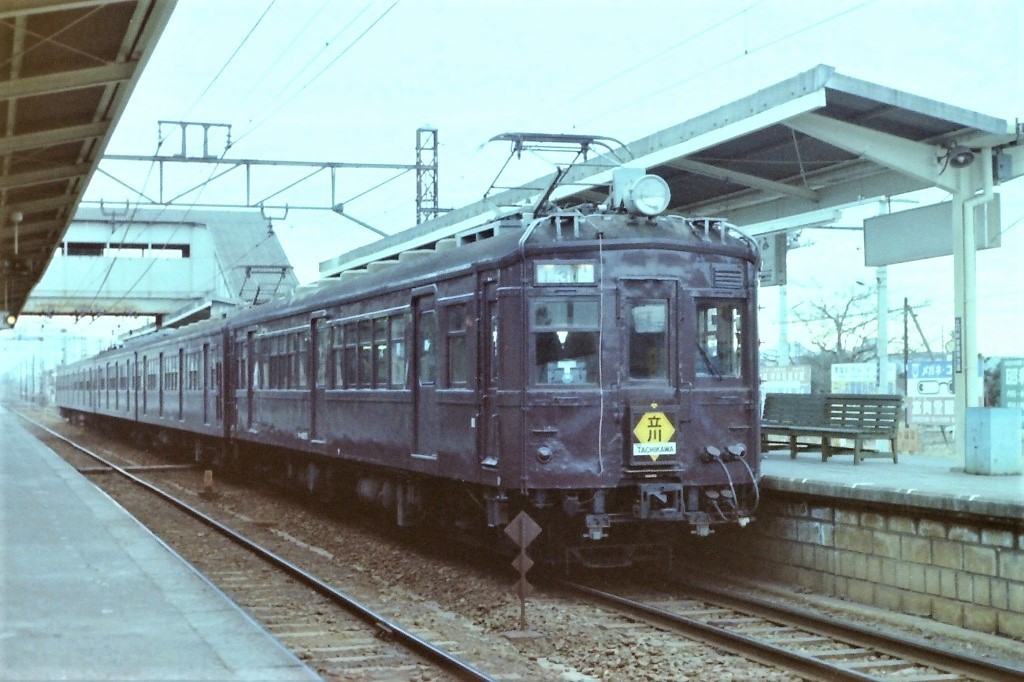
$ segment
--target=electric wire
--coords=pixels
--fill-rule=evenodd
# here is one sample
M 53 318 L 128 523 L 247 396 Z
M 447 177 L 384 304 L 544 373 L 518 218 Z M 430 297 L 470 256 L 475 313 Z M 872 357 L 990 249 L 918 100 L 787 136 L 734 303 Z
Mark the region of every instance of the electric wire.
M 255 131 L 276 115 L 296 97 L 303 92 L 332 67 L 353 48 L 395 8 L 401 0 L 396 0 L 323 68 L 294 92 L 282 101 L 262 118 L 253 125 L 233 142 L 232 146 L 236 145 Z
M 285 80 L 285 84 L 276 91 L 269 99 L 272 101 L 277 101 L 291 88 L 295 86 L 295 84 L 320 56 L 327 52 L 337 39 L 348 31 L 373 5 L 373 0 L 369 1 L 347 22 L 327 40 L 321 49 L 312 56 L 300 67 L 293 72 L 292 75 Z
M 689 35 L 682 40 L 628 67 L 574 95 L 564 102 L 562 106 L 570 104 L 591 93 L 643 67 L 688 44 L 743 15 L 767 1 L 768 0 L 757 0 L 751 4 L 696 32 Z
M 268 76 L 284 62 L 284 58 L 290 51 L 324 10 L 331 4 L 331 0 L 325 0 L 320 6 L 309 18 L 306 22 L 296 33 L 291 40 L 276 56 L 271 62 L 271 66 L 267 71 L 263 73 L 261 78 L 254 78 L 251 87 L 241 98 L 247 102 L 254 92 L 265 84 Z
M 238 45 L 197 98 L 195 99 L 186 112 L 184 116 L 188 116 L 219 79 L 234 59 L 243 48 L 275 4 L 277 0 L 270 0 L 263 12 L 246 34 Z
M 867 0 L 865 1 L 778 37 L 751 49 L 743 52 L 670 84 L 636 98 L 630 99 L 627 104 L 611 110 L 607 110 L 602 114 L 583 123 L 583 125 L 589 125 L 595 121 L 637 106 L 644 104 L 649 100 L 713 72 L 723 67 L 756 53 L 779 44 L 801 34 L 819 27 L 875 3 L 879 0 Z

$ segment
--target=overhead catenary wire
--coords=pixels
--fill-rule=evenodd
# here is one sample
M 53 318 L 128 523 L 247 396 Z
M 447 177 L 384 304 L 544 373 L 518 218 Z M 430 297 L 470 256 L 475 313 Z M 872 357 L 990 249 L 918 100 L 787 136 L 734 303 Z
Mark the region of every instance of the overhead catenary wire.
M 562 104 L 568 105 L 593 92 L 616 81 L 640 68 L 649 64 L 729 23 L 735 19 L 744 16 L 751 10 L 762 4 L 768 0 L 756 0 L 756 1 L 704 28 L 689 35 L 682 40 L 650 56 L 643 59 L 605 79 L 572 96 Z
M 284 102 L 282 102 L 282 106 L 301 92 L 336 63 L 365 36 L 398 4 L 400 0 L 395 0 L 380 16 L 365 29 L 329 63 Z M 213 179 L 220 164 L 233 145 L 248 135 L 277 111 L 277 109 L 237 139 L 231 145 L 226 145 L 218 159 L 218 163 L 213 164 L 208 178 L 189 192 L 198 191 L 195 201 L 186 209 L 183 219 L 187 219 L 190 212 L 195 208 L 208 184 Z M 228 64 L 245 43 L 273 5 L 276 0 L 272 0 L 264 12 L 240 43 L 231 57 L 225 64 L 196 101 L 202 97 L 216 81 L 226 68 Z M 107 306 L 107 312 L 113 311 L 117 305 L 124 301 L 146 277 L 157 261 L 153 260 L 119 299 Z M 177 232 L 176 228 L 163 246 L 168 246 Z M 253 249 L 265 242 L 269 235 L 252 247 Z M 98 299 L 99 291 L 102 287 L 102 282 L 94 297 L 93 302 Z M 167 210 L 168 206 L 164 206 L 158 214 L 157 218 Z M 109 266 L 111 270 L 116 260 L 116 256 Z M 109 269 L 104 278 L 104 284 L 109 275 Z M 363 13 L 361 11 L 352 21 L 353 22 Z M 335 35 L 343 34 L 344 28 Z M 165 138 L 160 138 L 159 143 L 162 144 Z M 124 235 L 127 236 L 127 227 Z
M 285 47 L 280 50 L 271 62 L 269 69 L 263 73 L 262 78 L 254 79 L 250 88 L 242 97 L 243 101 L 247 101 L 257 89 L 263 87 L 269 74 L 276 70 L 280 65 L 284 63 L 284 58 L 292 49 L 298 41 L 313 24 L 315 21 L 331 3 L 331 0 L 324 0 L 318 9 L 314 12 L 300 29 L 295 34 L 291 40 Z
M 185 114 L 185 118 L 189 115 L 210 90 L 218 80 L 249 40 L 275 4 L 277 0 L 271 0 L 263 12 L 239 43 L 235 49 L 195 100 L 191 104 Z
M 296 97 L 303 92 L 332 67 L 353 48 L 395 8 L 401 0 L 393 0 L 395 1 L 326 65 L 293 93 L 283 100 L 279 104 L 232 142 L 232 146 L 236 145 L 255 131 L 276 115 Z
M 796 36 L 819 27 L 875 3 L 879 0 L 867 0 L 865 1 L 794 30 L 717 63 L 705 69 L 640 96 L 629 99 L 628 103 L 614 109 L 607 110 L 602 114 L 583 123 L 582 125 L 589 125 L 596 121 L 616 113 L 642 105 L 647 104 L 649 100 L 713 72 L 721 68 L 761 51 L 779 44 Z

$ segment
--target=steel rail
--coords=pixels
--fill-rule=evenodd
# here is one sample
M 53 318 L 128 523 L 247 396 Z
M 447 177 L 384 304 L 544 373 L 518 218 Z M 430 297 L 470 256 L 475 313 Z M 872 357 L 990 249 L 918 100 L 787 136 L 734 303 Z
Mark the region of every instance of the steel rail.
M 119 474 L 151 492 L 230 539 L 291 576 L 375 628 L 383 635 L 396 640 L 404 646 L 462 679 L 489 681 L 493 678 L 405 629 L 268 549 L 261 546 L 199 510 L 66 437 L 22 414 L 12 410 L 18 416 L 77 450 L 110 468 Z
M 862 625 L 846 622 L 837 622 L 815 613 L 794 607 L 777 604 L 758 598 L 739 594 L 720 588 L 706 586 L 679 579 L 671 579 L 672 584 L 683 589 L 692 596 L 767 618 L 782 620 L 791 625 L 816 632 L 823 635 L 842 639 L 869 649 L 945 670 L 979 680 L 1016 681 L 1024 679 L 1024 667 L 1017 667 L 984 658 L 957 654 L 924 642 L 894 634 L 883 634 Z
M 856 682 L 877 681 L 876 677 L 837 666 L 826 662 L 785 648 L 693 619 L 685 616 L 576 583 L 555 579 L 554 583 L 566 589 L 578 592 L 695 636 L 701 640 L 770 666 L 779 666 L 806 679 L 827 682 L 838 680 Z

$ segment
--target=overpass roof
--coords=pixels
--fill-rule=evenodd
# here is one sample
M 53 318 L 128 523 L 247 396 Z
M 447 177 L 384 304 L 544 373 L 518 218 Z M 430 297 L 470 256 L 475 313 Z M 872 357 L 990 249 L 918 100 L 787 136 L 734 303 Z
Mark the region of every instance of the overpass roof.
M 111 135 L 174 7 L 175 0 L 3 0 L 0 4 L 0 220 L 0 271 L 5 287 L 0 309 L 20 313 L 33 287 L 43 275 L 72 218 L 83 193 L 104 152 Z
M 942 151 L 955 144 L 971 147 L 1006 145 L 1018 138 L 1018 132 L 1004 120 L 843 75 L 830 66 L 821 65 L 695 118 L 631 142 L 612 154 L 605 154 L 573 167 L 551 197 L 563 205 L 604 201 L 613 168 L 622 164 L 616 157 L 631 159 L 626 165 L 643 167 L 667 180 L 673 194 L 668 211 L 689 216 L 715 216 L 743 226 L 816 211 L 852 205 L 874 197 L 891 196 L 928 187 L 945 187 L 951 174 L 943 175 Z M 440 239 L 459 235 L 481 223 L 536 201 L 555 176 L 551 174 L 343 255 L 320 264 L 321 276 L 328 277 L 413 248 L 428 248 Z

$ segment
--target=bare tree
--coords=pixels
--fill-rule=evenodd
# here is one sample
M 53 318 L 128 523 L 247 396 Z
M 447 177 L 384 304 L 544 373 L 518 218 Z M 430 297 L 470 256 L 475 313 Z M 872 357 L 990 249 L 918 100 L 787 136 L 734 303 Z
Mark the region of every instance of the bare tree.
M 877 291 L 873 287 L 825 299 L 815 299 L 798 304 L 792 311 L 794 316 L 803 323 L 809 334 L 809 342 L 818 352 L 800 359 L 812 367 L 812 392 L 828 392 L 830 386 L 831 368 L 834 363 L 862 362 L 875 357 L 877 330 Z

